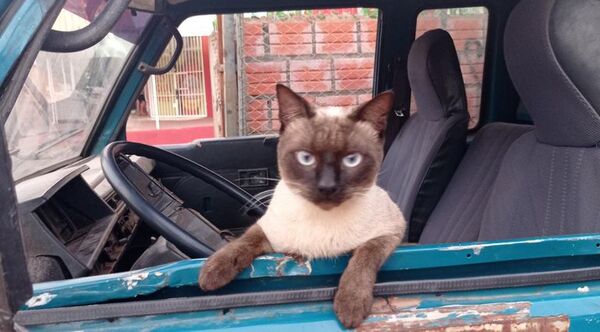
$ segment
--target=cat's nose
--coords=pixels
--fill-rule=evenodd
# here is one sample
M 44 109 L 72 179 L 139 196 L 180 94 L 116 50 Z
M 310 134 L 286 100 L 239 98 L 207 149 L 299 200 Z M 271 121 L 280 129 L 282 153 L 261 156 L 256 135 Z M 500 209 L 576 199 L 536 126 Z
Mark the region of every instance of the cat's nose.
M 317 184 L 317 188 L 321 194 L 326 195 L 330 195 L 334 193 L 338 188 L 338 186 L 335 177 L 335 171 L 332 166 L 327 165 L 323 169 L 320 175 L 320 178 Z
M 335 183 L 330 185 L 331 184 L 323 184 L 319 183 L 318 188 L 319 192 L 324 195 L 330 195 L 336 192 L 337 190 L 337 186 Z

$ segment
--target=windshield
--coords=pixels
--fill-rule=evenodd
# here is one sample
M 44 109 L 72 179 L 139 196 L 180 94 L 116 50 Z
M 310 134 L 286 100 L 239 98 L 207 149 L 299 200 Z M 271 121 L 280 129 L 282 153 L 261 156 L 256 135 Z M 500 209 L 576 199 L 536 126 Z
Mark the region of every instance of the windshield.
M 20 94 L 5 124 L 5 129 L 13 165 L 13 176 L 16 180 L 40 170 L 79 156 L 103 106 L 121 71 L 151 16 L 141 12 L 133 13 L 127 10 L 109 34 L 99 43 L 83 51 L 67 53 L 40 52 L 37 57 Z M 101 0 L 88 1 L 68 0 L 55 23 L 52 29 L 67 31 L 79 29 L 88 25 L 95 16 L 100 13 L 105 2 Z

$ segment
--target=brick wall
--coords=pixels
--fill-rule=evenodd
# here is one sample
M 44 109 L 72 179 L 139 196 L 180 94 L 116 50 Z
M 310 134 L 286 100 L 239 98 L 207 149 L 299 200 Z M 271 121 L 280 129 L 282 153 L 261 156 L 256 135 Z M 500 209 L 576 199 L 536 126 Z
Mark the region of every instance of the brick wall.
M 309 101 L 322 106 L 355 106 L 369 99 L 372 92 L 373 72 L 377 19 L 359 15 L 312 15 L 287 18 L 283 20 L 271 17 L 265 18 L 244 18 L 243 25 L 242 69 L 240 84 L 247 134 L 276 132 L 279 127 L 277 116 L 278 112 L 274 89 L 276 83 L 283 83 L 300 93 Z M 478 116 L 483 61 L 484 33 L 486 29 L 487 15 L 453 16 L 445 11 L 421 12 L 418 22 L 417 36 L 428 30 L 441 27 L 447 29 L 454 37 L 461 61 L 469 98 L 469 108 L 475 123 Z

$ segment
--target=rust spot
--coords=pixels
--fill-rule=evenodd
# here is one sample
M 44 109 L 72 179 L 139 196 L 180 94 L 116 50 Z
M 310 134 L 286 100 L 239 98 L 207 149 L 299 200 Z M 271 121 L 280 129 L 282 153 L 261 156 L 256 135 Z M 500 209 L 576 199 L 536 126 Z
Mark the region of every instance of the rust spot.
M 413 298 L 393 297 L 389 297 L 388 299 L 388 303 L 389 303 L 392 309 L 392 311 L 397 312 L 401 310 L 411 308 L 415 308 L 420 305 L 421 300 L 417 298 Z
M 374 299 L 371 311 L 372 314 L 391 314 L 400 310 L 405 309 L 411 308 L 415 308 L 421 303 L 420 299 L 416 298 L 392 297 L 383 298 L 385 297 L 379 297 Z
M 436 308 L 417 309 L 415 305 L 408 306 L 410 299 L 396 298 L 389 298 L 384 302 L 378 299 L 375 303 L 387 304 L 388 312 L 374 310 L 372 315 L 356 330 L 361 331 L 397 331 L 401 330 L 420 331 L 445 331 L 449 332 L 470 331 L 552 331 L 558 332 L 568 331 L 570 323 L 568 316 L 536 317 L 530 317 L 530 304 L 526 302 L 456 306 L 448 306 Z M 398 310 L 392 310 L 394 301 L 408 305 Z
M 371 314 L 392 314 L 393 312 L 386 298 L 379 297 L 374 299 L 371 309 Z

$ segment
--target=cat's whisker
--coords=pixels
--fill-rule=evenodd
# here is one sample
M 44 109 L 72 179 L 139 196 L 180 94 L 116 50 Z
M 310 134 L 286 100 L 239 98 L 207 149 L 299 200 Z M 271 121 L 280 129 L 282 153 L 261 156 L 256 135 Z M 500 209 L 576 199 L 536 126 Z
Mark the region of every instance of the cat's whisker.
M 252 201 L 249 202 L 242 207 L 242 210 L 247 210 L 252 209 L 258 206 L 267 207 L 269 203 L 274 195 L 274 189 L 271 189 L 264 191 L 252 196 Z

